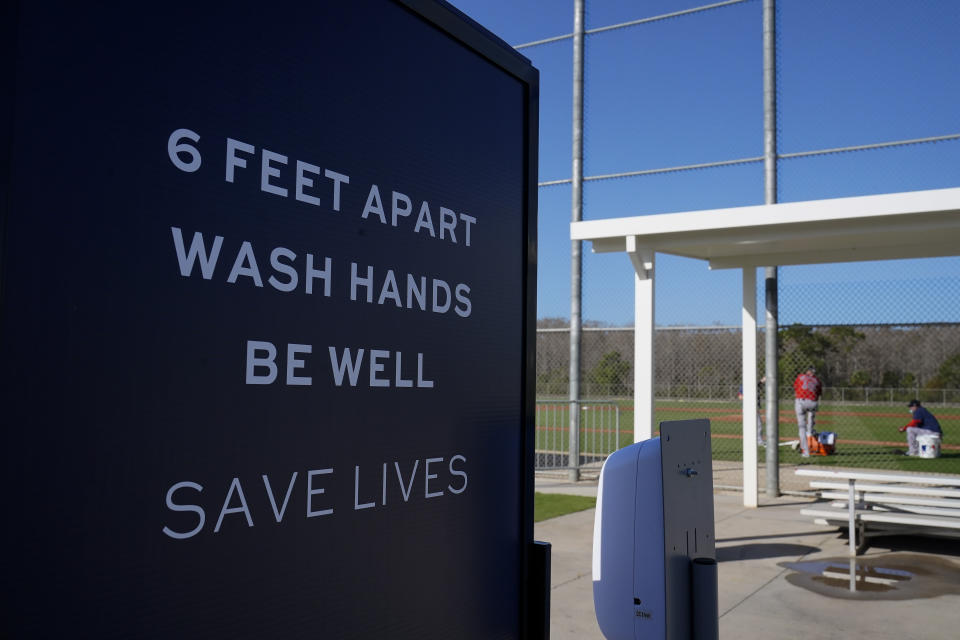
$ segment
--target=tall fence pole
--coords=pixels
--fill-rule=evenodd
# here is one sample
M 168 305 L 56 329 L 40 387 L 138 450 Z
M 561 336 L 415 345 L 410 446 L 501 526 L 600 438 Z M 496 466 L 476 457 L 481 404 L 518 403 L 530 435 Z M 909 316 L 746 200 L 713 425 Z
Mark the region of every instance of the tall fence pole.
M 779 435 L 778 354 L 777 346 L 778 328 L 778 297 L 777 266 L 765 268 L 765 287 L 766 325 L 765 338 L 766 453 L 766 491 L 768 497 L 780 496 L 779 477 Z M 776 99 L 776 23 L 775 0 L 763 0 L 764 95 L 764 150 L 765 172 L 765 204 L 775 204 L 777 199 L 777 136 Z
M 571 249 L 571 287 L 569 417 L 569 480 L 578 482 L 580 474 L 579 464 L 580 452 L 579 434 L 580 418 L 579 404 L 580 398 L 581 345 L 582 251 L 582 241 L 573 239 Z M 583 145 L 583 81 L 585 0 L 574 0 L 573 66 L 572 185 L 572 222 L 582 221 Z

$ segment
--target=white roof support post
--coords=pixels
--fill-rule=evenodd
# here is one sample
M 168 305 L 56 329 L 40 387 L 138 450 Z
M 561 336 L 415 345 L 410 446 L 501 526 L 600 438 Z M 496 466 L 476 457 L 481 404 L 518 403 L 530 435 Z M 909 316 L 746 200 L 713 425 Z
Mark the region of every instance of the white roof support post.
M 634 400 L 634 443 L 652 438 L 654 417 L 653 401 L 654 389 L 653 381 L 654 363 L 653 337 L 654 333 L 654 304 L 655 282 L 654 277 L 655 255 L 654 250 L 637 247 L 636 236 L 627 236 L 626 241 L 626 249 L 635 271 Z
M 742 271 L 742 393 L 743 500 L 746 507 L 758 507 L 757 438 L 757 327 L 756 294 L 756 268 L 746 266 Z

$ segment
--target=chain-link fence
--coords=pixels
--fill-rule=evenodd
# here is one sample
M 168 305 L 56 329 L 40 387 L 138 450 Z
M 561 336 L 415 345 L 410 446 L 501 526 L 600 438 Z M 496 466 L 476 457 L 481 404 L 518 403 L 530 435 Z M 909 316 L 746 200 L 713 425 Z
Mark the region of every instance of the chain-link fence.
M 781 444 L 781 487 L 786 490 L 804 489 L 791 472 L 799 463 L 960 474 L 960 323 L 898 325 L 790 325 L 781 327 L 778 337 L 779 433 Z M 741 328 L 732 326 L 659 328 L 655 333 L 655 421 L 707 417 L 712 422 L 714 460 L 735 464 L 742 459 L 741 362 Z M 633 358 L 634 336 L 632 327 L 588 327 L 583 332 L 581 456 L 585 469 L 602 460 L 597 458 L 633 441 Z M 569 372 L 569 328 L 544 326 L 537 333 L 538 450 L 552 454 L 538 457 L 538 468 L 561 468 L 568 464 L 569 404 L 565 402 Z M 801 459 L 793 382 L 806 367 L 813 367 L 824 385 L 815 429 L 838 434 L 835 453 L 829 457 Z M 907 442 L 899 429 L 911 419 L 906 404 L 916 398 L 937 416 L 945 430 L 939 459 L 903 456 Z M 764 412 L 761 406 L 758 439 L 765 438 Z M 759 385 L 761 404 L 766 386 Z
M 455 4 L 510 41 L 541 70 L 537 379 L 541 404 L 564 407 L 551 420 L 569 419 L 570 367 L 570 273 L 582 269 L 582 294 L 579 402 L 604 401 L 620 406 L 620 434 L 632 440 L 633 270 L 624 255 L 584 253 L 581 268 L 571 256 L 568 230 L 572 207 L 584 220 L 764 204 L 771 186 L 778 202 L 783 202 L 960 186 L 960 96 L 953 80 L 960 65 L 960 2 L 893 0 L 721 0 L 653 0 L 643 3 L 585 0 L 583 85 L 574 83 L 574 0 L 546 5 L 530 0 L 511 2 L 515 14 L 498 15 L 489 0 L 454 0 Z M 807 463 L 960 473 L 960 341 L 960 257 L 778 269 L 780 437 L 797 439 L 792 384 L 798 368 L 814 363 L 824 380 L 825 390 L 818 418 L 819 428 L 839 434 L 837 454 Z M 713 423 L 715 460 L 741 461 L 740 274 L 734 270 L 712 272 L 700 261 L 660 254 L 656 259 L 655 420 L 708 416 Z M 939 417 L 945 433 L 941 458 L 926 461 L 895 455 L 906 443 L 897 428 L 908 422 L 906 402 L 916 396 Z M 764 7 L 774 6 L 774 107 L 764 99 Z M 780 486 L 800 489 L 790 468 L 802 460 L 789 445 L 782 447 Z M 765 172 L 767 115 L 774 116 L 774 175 Z M 582 138 L 582 209 L 577 209 L 577 147 L 571 145 Z M 582 88 L 583 126 L 578 129 L 576 96 Z M 765 335 L 758 336 L 761 378 Z M 565 423 L 555 425 L 557 434 L 570 431 Z

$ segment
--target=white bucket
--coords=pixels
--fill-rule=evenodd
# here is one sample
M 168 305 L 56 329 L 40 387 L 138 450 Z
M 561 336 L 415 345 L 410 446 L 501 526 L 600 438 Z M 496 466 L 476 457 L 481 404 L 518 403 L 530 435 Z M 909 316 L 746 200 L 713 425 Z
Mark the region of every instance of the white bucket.
M 920 458 L 937 458 L 940 456 L 941 442 L 941 437 L 938 435 L 919 435 L 917 438 L 918 449 Z

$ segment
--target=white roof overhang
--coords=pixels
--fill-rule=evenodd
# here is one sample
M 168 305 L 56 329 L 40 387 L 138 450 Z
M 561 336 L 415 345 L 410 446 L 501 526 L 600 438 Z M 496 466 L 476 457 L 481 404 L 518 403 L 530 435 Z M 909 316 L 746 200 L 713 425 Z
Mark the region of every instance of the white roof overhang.
M 571 239 L 591 241 L 594 253 L 627 251 L 627 237 L 636 238 L 629 244 L 634 248 L 704 260 L 714 269 L 898 259 L 960 255 L 960 188 L 944 189 L 709 210 L 584 221 L 571 223 Z

